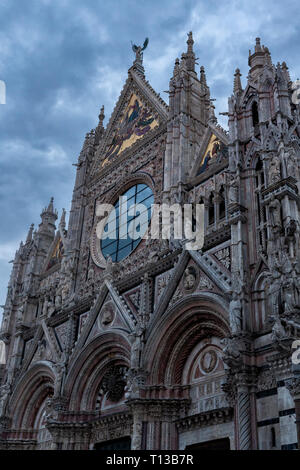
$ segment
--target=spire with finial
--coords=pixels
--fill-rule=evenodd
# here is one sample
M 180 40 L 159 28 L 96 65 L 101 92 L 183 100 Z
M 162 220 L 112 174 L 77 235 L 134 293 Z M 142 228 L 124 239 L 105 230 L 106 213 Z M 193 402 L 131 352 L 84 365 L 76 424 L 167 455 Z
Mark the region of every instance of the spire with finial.
M 66 219 L 65 221 L 66 215 L 66 211 L 63 207 L 62 212 L 61 218 L 59 224 L 59 228 L 64 230 L 66 225 Z
M 287 66 L 286 62 L 282 62 L 282 70 L 288 83 L 291 82 L 291 78 L 289 72 L 289 70 Z
M 54 197 L 51 197 L 47 210 L 49 213 L 53 213 L 54 211 Z
M 200 69 L 200 81 L 203 85 L 207 86 L 206 77 L 205 70 L 204 66 L 201 66 Z
M 195 72 L 195 54 L 193 50 L 193 46 L 194 42 L 192 33 L 191 30 L 188 34 L 187 46 L 187 52 L 185 55 L 186 62 L 186 66 L 188 71 Z
M 98 115 L 99 119 L 99 124 L 102 125 L 103 128 L 103 122 L 105 117 L 104 112 L 104 105 L 102 105 L 99 116 Z
M 248 64 L 250 67 L 250 77 L 255 78 L 256 75 L 260 72 L 263 67 L 267 66 L 267 67 L 272 65 L 270 53 L 269 49 L 263 45 L 261 45 L 260 38 L 256 38 L 256 41 L 253 54 L 249 50 L 249 55 Z
M 39 226 L 39 232 L 44 231 L 51 231 L 55 230 L 55 222 L 58 216 L 57 212 L 54 208 L 54 199 L 55 198 L 51 197 L 48 207 L 46 208 L 42 211 L 41 216 L 42 221 L 40 225 Z M 51 225 L 51 230 L 50 228 Z
M 99 121 L 98 125 L 95 130 L 95 144 L 98 145 L 104 132 L 104 128 L 103 123 L 105 117 L 104 112 L 104 105 L 102 105 L 99 116 Z
M 179 58 L 176 58 L 174 66 L 173 75 L 174 76 L 178 74 L 180 70 L 179 63 L 180 63 Z
M 34 228 L 34 224 L 31 224 L 31 225 L 28 232 L 26 240 L 26 244 L 31 242 L 32 240 L 32 236 Z
M 235 71 L 234 78 L 234 83 L 233 90 L 234 94 L 237 94 L 242 92 L 241 76 L 240 70 L 238 67 Z
M 258 36 L 256 39 L 255 50 L 255 52 L 261 52 L 262 50 L 260 42 L 260 38 Z

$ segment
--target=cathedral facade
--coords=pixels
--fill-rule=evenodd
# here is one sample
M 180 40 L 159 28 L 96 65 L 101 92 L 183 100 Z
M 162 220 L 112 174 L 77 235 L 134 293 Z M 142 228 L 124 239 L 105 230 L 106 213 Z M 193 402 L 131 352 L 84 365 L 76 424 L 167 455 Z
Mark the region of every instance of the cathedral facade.
M 21 243 L 14 259 L 3 316 L 0 339 L 5 346 L 6 364 L 0 366 L 0 449 L 147 449 L 156 450 L 199 449 L 292 449 L 298 448 L 297 424 L 300 420 L 300 383 L 292 360 L 295 341 L 300 337 L 300 261 L 299 218 L 300 111 L 286 63 L 273 65 L 269 50 L 257 40 L 253 51 L 248 52 L 249 74 L 243 88 L 239 68 L 233 76 L 233 92 L 228 101 L 228 131 L 218 124 L 203 66 L 196 72 L 192 33 L 188 34 L 186 53 L 176 60 L 168 92 L 168 104 L 155 92 L 146 79 L 143 63 L 143 48 L 134 46 L 136 57 L 106 128 L 102 107 L 97 127 L 87 134 L 79 157 L 68 225 L 65 210 L 58 218 L 53 199 L 41 214 L 41 222 L 35 231 L 31 225 L 26 241 Z M 116 210 L 112 220 L 120 233 L 122 228 L 120 195 L 126 197 L 132 224 L 137 222 L 132 203 L 142 204 L 150 216 L 152 204 L 204 206 L 204 242 L 201 249 L 188 249 L 184 239 L 152 237 L 106 239 L 99 237 L 99 224 L 105 232 L 109 224 L 98 212 L 99 205 L 108 204 Z

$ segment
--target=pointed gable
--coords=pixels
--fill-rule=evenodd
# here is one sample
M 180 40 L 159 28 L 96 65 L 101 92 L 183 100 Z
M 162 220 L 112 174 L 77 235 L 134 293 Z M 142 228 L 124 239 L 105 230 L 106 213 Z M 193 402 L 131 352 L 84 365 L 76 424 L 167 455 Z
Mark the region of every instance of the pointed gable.
M 209 165 L 211 160 L 214 159 L 221 159 L 219 158 L 226 155 L 228 150 L 226 146 L 216 135 L 212 133 L 210 137 L 209 141 L 202 155 L 199 168 L 197 174 L 198 175 L 199 175 L 204 172 Z
M 114 130 L 112 138 L 104 150 L 102 166 L 108 163 L 112 159 L 122 153 L 126 149 L 132 146 L 136 141 L 140 139 L 150 131 L 159 125 L 159 121 L 156 115 L 141 99 L 134 91 L 130 97 L 129 101 Z
M 48 271 L 55 266 L 60 264 L 64 251 L 63 243 L 60 235 L 58 231 L 53 242 L 51 246 L 46 260 L 45 265 L 44 271 L 46 272 Z
M 92 173 L 94 174 L 101 170 L 112 162 L 117 160 L 126 151 L 134 147 L 145 142 L 145 138 L 149 136 L 153 136 L 163 123 L 167 122 L 167 116 L 168 108 L 165 103 L 145 79 L 144 76 L 130 68 L 128 78 L 110 119 L 103 137 L 96 152 L 96 157 Z

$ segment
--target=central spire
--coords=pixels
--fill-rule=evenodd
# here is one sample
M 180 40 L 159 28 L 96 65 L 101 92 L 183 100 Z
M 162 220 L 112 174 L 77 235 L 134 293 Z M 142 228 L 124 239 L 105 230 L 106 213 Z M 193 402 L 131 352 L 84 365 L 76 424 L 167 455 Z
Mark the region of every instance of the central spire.
M 187 52 L 185 56 L 186 60 L 187 70 L 195 72 L 195 54 L 193 50 L 193 48 L 194 43 L 193 36 L 191 30 L 188 34 L 188 38 L 187 43 L 188 47 L 187 48 Z

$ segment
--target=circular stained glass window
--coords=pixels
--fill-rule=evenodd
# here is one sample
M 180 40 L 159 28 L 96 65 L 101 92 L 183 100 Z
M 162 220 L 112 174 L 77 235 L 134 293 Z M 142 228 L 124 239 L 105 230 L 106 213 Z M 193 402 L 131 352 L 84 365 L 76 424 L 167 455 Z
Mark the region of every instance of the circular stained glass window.
M 118 200 L 114 205 L 114 210 L 111 211 L 103 230 L 100 242 L 102 254 L 106 259 L 110 256 L 113 262 L 117 262 L 122 260 L 126 257 L 137 247 L 148 228 L 151 218 L 151 206 L 154 202 L 154 197 L 151 188 L 145 184 L 137 184 L 126 191 Z

